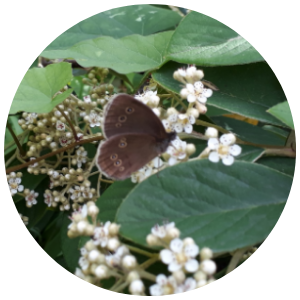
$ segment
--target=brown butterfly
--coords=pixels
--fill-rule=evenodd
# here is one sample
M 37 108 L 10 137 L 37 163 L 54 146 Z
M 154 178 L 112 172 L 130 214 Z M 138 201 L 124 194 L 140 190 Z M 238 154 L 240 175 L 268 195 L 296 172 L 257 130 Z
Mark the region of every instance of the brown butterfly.
M 175 132 L 166 133 L 161 121 L 153 112 L 150 108 L 130 95 L 124 94 L 118 94 L 111 99 L 107 105 L 104 114 L 104 124 L 102 128 L 106 141 L 100 143 L 97 154 L 97 165 L 99 169 L 105 176 L 118 180 L 122 180 L 128 178 L 132 173 L 137 171 L 153 159 L 162 153 L 165 152 L 171 141 L 177 137 Z

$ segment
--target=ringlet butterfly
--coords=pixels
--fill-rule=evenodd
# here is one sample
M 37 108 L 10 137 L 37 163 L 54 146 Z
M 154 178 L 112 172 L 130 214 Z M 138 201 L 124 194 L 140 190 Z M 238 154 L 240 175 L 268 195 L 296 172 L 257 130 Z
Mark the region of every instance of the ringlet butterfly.
M 100 171 L 107 177 L 117 180 L 122 180 L 128 178 L 132 173 L 137 171 L 153 159 L 162 153 L 165 152 L 171 141 L 177 137 L 175 132 L 166 133 L 161 121 L 148 106 L 131 96 L 126 94 L 116 94 L 108 103 L 105 109 L 104 116 L 103 133 L 106 139 L 100 143 L 97 153 L 97 165 Z

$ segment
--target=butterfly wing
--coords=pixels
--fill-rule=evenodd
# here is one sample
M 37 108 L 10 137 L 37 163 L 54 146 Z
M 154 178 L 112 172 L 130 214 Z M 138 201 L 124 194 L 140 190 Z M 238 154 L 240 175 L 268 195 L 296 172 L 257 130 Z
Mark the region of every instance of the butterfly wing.
M 153 113 L 152 109 L 147 106 L 138 100 L 131 96 L 126 94 L 119 94 L 112 98 L 109 102 L 106 107 L 104 115 L 104 123 L 103 130 L 104 134 L 107 139 L 117 134 L 134 133 L 146 134 L 154 136 L 161 140 L 166 138 L 166 132 L 159 118 Z
M 119 180 L 127 179 L 132 173 L 137 171 L 154 158 L 159 155 L 159 150 L 155 139 L 153 136 L 146 134 L 119 134 L 112 137 L 105 141 L 100 143 L 97 155 L 97 165 L 100 171 L 107 177 Z

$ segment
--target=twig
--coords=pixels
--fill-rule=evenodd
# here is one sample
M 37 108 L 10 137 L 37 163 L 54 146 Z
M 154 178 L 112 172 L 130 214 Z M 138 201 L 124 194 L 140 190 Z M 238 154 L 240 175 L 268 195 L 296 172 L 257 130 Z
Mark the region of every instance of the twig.
M 96 141 L 99 141 L 103 139 L 105 137 L 101 136 L 97 136 L 87 139 L 85 139 L 72 143 L 69 145 L 65 147 L 61 148 L 57 150 L 44 155 L 36 159 L 10 168 L 6 170 L 6 174 L 19 170 L 42 160 L 53 156 L 66 151 L 75 147 L 75 146 L 84 144 Z
M 79 141 L 79 137 L 78 139 L 76 131 L 70 119 L 69 118 L 62 109 L 58 108 L 60 107 L 58 106 L 56 107 L 58 111 L 62 114 L 68 123 L 72 131 L 74 137 L 76 141 Z
M 16 143 L 18 149 L 21 155 L 21 156 L 25 156 L 26 154 L 26 153 L 23 149 L 19 141 L 11 127 L 8 121 L 7 123 L 7 127 L 13 138 L 15 143 Z

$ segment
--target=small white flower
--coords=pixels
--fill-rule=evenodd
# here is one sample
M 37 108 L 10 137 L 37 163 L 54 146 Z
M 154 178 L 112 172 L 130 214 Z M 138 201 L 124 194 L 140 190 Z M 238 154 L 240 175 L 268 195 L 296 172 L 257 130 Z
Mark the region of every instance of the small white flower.
M 56 123 L 56 129 L 59 131 L 65 131 L 65 124 L 62 122 L 58 120 Z
M 31 124 L 33 124 L 37 117 L 37 113 L 29 113 L 25 119 L 26 123 L 25 123 L 26 125 Z
M 119 267 L 121 264 L 122 259 L 125 255 L 129 254 L 129 251 L 127 247 L 123 245 L 124 246 L 121 246 L 116 250 L 114 254 L 109 254 L 105 256 L 106 263 L 108 266 L 115 267 Z
M 177 161 L 186 158 L 186 148 L 187 144 L 186 142 L 181 140 L 178 137 L 170 143 L 173 144 L 169 146 L 166 151 L 171 157 L 169 159 L 168 164 L 171 166 L 177 163 Z
M 19 184 L 22 182 L 20 181 L 22 181 L 20 177 L 13 177 L 8 180 L 9 187 L 10 189 L 11 195 L 15 195 L 18 192 L 22 192 L 24 190 L 24 186 Z
M 153 91 L 149 90 L 144 93 L 140 95 L 135 95 L 135 99 L 136 99 L 142 102 L 150 107 L 154 108 L 158 106 L 160 99 L 157 95 L 157 91 Z
M 82 270 L 84 270 L 88 269 L 89 265 L 89 263 L 88 259 L 84 257 L 80 257 L 79 262 L 78 262 L 80 267 L 81 267 Z
M 86 163 L 87 159 L 87 151 L 84 151 L 84 148 L 80 147 L 76 152 L 76 160 L 78 168 L 81 168 L 83 163 Z
M 92 110 L 89 115 L 89 117 L 90 127 L 101 126 L 101 121 L 102 119 L 99 114 L 98 114 L 94 111 Z
M 186 99 L 187 99 L 188 102 L 193 103 L 196 101 L 201 102 L 199 103 L 205 104 L 207 100 L 207 98 L 211 97 L 213 92 L 212 91 L 211 89 L 204 88 L 204 86 L 202 82 L 200 81 L 198 81 L 193 84 L 189 83 L 188 83 L 184 89 L 182 89 L 180 93 L 183 98 Z
M 71 197 L 69 197 L 73 200 L 75 200 L 79 198 L 80 197 L 82 197 L 82 190 L 80 186 L 74 186 L 74 187 L 69 189 L 68 191 L 71 195 Z
M 54 200 L 53 196 L 50 190 L 45 190 L 45 192 L 43 196 L 44 196 L 44 202 L 48 205 L 46 206 L 51 207 Z
M 83 99 L 85 103 L 91 103 L 91 98 L 88 94 L 87 96 L 84 96 Z
M 168 278 L 163 274 L 159 274 L 156 278 L 156 284 L 150 286 L 149 291 L 151 296 L 158 296 L 174 294 L 177 288 L 177 283 L 174 277 L 173 276 L 169 276 Z
M 65 146 L 66 146 L 71 143 L 71 139 L 67 138 L 67 136 L 65 135 L 61 136 L 59 139 L 60 145 L 64 147 Z
M 99 245 L 102 247 L 106 247 L 108 243 L 109 237 L 109 227 L 111 223 L 112 222 L 108 221 L 102 226 L 96 227 L 94 230 L 94 235 L 93 240 L 94 238 L 94 243 L 95 245 Z
M 241 153 L 242 149 L 239 145 L 233 144 L 236 140 L 234 135 L 232 134 L 225 134 L 220 137 L 220 139 L 214 138 L 210 138 L 208 141 L 208 147 L 211 152 L 210 153 L 208 157 L 209 161 L 217 163 L 221 158 L 223 163 L 223 164 L 228 166 L 233 164 L 234 160 L 234 156 L 238 156 Z
M 196 283 L 195 279 L 191 278 L 187 278 L 184 283 L 178 286 L 175 291 L 175 294 L 180 293 L 186 292 L 194 289 L 197 287 L 197 281 Z
M 161 226 L 158 225 L 158 224 L 151 228 L 151 232 L 153 235 L 163 239 L 167 234 L 169 230 L 175 228 L 175 223 L 173 222 L 165 224 Z
M 100 279 L 107 278 L 109 275 L 109 271 L 108 267 L 104 265 L 102 265 L 98 266 L 95 270 L 95 276 Z
M 181 239 L 177 238 L 170 241 L 170 249 L 165 249 L 160 252 L 160 256 L 163 263 L 168 264 L 168 269 L 171 273 L 179 270 L 184 267 L 187 272 L 194 272 L 198 269 L 199 265 L 198 261 L 194 258 L 199 254 L 199 247 L 195 244 L 185 244 Z
M 132 173 L 131 178 L 132 183 L 141 182 L 144 180 L 148 177 L 157 172 L 158 169 L 162 167 L 164 163 L 163 162 L 158 156 L 151 161 L 139 170 L 136 172 Z
M 33 190 L 31 190 L 29 194 L 25 197 L 26 203 L 27 206 L 30 207 L 33 205 L 37 204 L 37 200 L 36 199 L 39 194 L 37 193 Z

